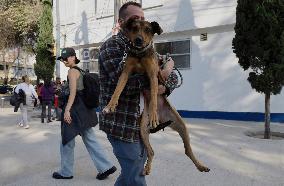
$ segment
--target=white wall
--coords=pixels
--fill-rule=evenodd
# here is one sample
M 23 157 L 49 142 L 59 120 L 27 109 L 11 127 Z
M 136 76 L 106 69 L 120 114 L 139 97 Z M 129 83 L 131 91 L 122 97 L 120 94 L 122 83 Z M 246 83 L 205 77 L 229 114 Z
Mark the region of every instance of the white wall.
M 235 14 L 236 0 L 213 0 L 215 1 L 207 0 L 165 0 L 143 0 L 143 8 L 151 8 L 145 10 L 145 15 L 147 20 L 151 21 L 155 20 L 161 25 L 165 33 L 203 28 L 215 26 L 231 24 L 235 22 Z M 66 46 L 75 46 L 100 42 L 105 40 L 111 36 L 111 30 L 113 26 L 113 14 L 114 0 L 55 0 L 54 5 L 59 2 L 61 41 L 60 39 L 61 47 Z M 64 34 L 66 34 L 66 39 L 64 40 Z M 55 25 L 56 24 L 56 20 L 54 16 Z
M 176 90 L 170 98 L 179 110 L 206 111 L 216 111 L 239 112 L 264 112 L 264 95 L 260 94 L 253 90 L 247 80 L 248 72 L 244 72 L 238 63 L 235 55 L 232 50 L 232 40 L 234 36 L 234 31 L 214 34 L 208 34 L 208 41 L 200 41 L 200 36 L 192 36 L 191 49 L 192 54 L 191 59 L 191 69 L 181 71 L 184 78 L 184 82 L 183 86 Z M 284 92 L 277 96 L 272 96 L 271 103 L 271 112 L 284 112 Z
M 237 62 L 235 55 L 232 51 L 232 40 L 234 36 L 233 28 L 235 21 L 235 15 L 237 0 L 159 0 L 155 1 L 151 0 L 143 0 L 144 6 L 146 8 L 155 6 L 155 8 L 145 10 L 146 19 L 150 21 L 157 21 L 161 26 L 166 34 L 155 38 L 156 41 L 164 41 L 168 40 L 190 38 L 191 40 L 191 69 L 182 71 L 184 82 L 183 86 L 176 90 L 170 98 L 178 110 L 206 111 L 248 112 L 264 112 L 264 96 L 254 91 L 247 80 L 248 73 L 243 71 Z M 101 42 L 106 40 L 111 34 L 111 29 L 113 26 L 113 17 L 109 16 L 113 13 L 113 0 L 60 0 L 60 8 L 61 26 L 61 33 L 67 35 L 66 39 L 65 46 L 75 46 Z M 279 112 L 284 113 L 284 92 L 277 96 L 272 96 L 271 103 L 271 112 Z M 66 68 L 61 63 L 61 76 L 64 80 L 68 73 Z M 208 41 L 200 41 L 200 33 L 208 33 Z M 63 37 L 61 37 L 61 48 L 64 43 Z M 96 6 L 95 1 L 100 3 Z
M 145 13 L 147 19 L 151 21 L 157 21 L 162 27 L 165 32 L 172 32 L 179 31 L 190 30 L 198 28 L 203 28 L 230 24 L 235 23 L 235 14 L 236 10 L 237 0 L 201 0 L 164 0 L 161 7 L 146 10 Z
M 60 26 L 61 38 L 60 43 L 61 47 L 75 46 L 87 44 L 100 42 L 110 36 L 112 25 L 113 27 L 113 17 L 101 18 L 106 16 L 113 15 L 113 0 L 106 0 L 102 1 L 100 0 L 94 1 L 96 0 L 54 0 L 54 16 L 56 12 L 55 9 L 56 1 L 60 2 L 59 3 L 59 7 Z M 54 17 L 54 28 L 56 24 L 56 17 Z M 66 33 L 66 39 L 64 36 Z

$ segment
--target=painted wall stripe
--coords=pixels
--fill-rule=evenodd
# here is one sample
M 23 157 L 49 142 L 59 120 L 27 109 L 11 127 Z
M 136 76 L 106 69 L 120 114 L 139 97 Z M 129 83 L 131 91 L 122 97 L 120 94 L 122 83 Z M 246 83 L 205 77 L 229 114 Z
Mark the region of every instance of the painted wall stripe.
M 252 112 L 230 112 L 210 111 L 192 111 L 182 110 L 178 110 L 178 111 L 182 117 L 187 118 L 194 118 L 213 119 L 233 120 L 244 121 L 249 121 L 264 122 L 264 113 Z M 271 122 L 277 122 L 284 123 L 284 113 L 271 113 Z

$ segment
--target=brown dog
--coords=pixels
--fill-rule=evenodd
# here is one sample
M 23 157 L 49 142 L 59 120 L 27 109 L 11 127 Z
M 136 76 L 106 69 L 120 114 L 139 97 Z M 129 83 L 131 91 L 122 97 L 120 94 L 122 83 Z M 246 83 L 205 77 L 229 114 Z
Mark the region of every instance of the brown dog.
M 144 73 L 146 72 L 150 80 L 150 87 L 151 89 L 150 94 L 145 94 L 144 105 L 144 109 L 141 117 L 140 126 L 141 137 L 147 151 L 147 162 L 143 174 L 145 175 L 149 175 L 154 154 L 154 152 L 150 144 L 149 137 L 149 124 L 152 129 L 156 128 L 160 121 L 162 123 L 171 121 L 170 127 L 179 133 L 184 143 L 185 153 L 193 162 L 199 171 L 204 172 L 208 172 L 210 169 L 201 164 L 195 157 L 191 149 L 189 135 L 185 124 L 178 112 L 171 106 L 167 98 L 163 95 L 158 95 L 158 78 L 160 82 L 165 82 L 159 72 L 159 67 L 155 53 L 152 44 L 152 40 L 155 33 L 161 34 L 162 30 L 157 22 L 152 22 L 142 21 L 134 19 L 129 19 L 124 27 L 130 40 L 131 40 L 132 45 L 128 54 L 123 71 L 118 81 L 118 83 L 114 93 L 109 103 L 103 110 L 104 113 L 113 112 L 118 102 L 119 97 L 127 82 L 129 75 L 134 72 L 140 73 Z M 158 110 L 159 116 L 157 113 Z
M 139 73 L 144 73 L 146 72 L 150 80 L 151 95 L 151 99 L 149 105 L 149 117 L 151 127 L 155 129 L 158 124 L 157 105 L 158 81 L 158 74 L 159 68 L 156 57 L 154 49 L 152 44 L 152 40 L 155 33 L 160 34 L 162 31 L 158 23 L 154 22 L 139 21 L 135 19 L 129 19 L 124 26 L 124 30 L 127 31 L 128 36 L 132 43 L 132 47 L 128 53 L 124 68 L 119 78 L 118 83 L 110 101 L 103 111 L 105 113 L 113 112 L 118 104 L 119 97 L 125 86 L 128 80 L 128 76 L 134 72 Z

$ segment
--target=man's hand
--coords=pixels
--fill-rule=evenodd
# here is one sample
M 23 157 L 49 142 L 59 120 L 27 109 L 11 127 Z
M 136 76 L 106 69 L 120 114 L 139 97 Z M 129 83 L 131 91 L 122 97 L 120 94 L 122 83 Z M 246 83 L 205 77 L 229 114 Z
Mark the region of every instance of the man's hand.
M 158 95 L 164 94 L 166 90 L 166 87 L 163 85 L 159 85 L 158 88 Z
M 163 69 L 161 69 L 161 74 L 164 80 L 167 80 L 168 76 L 170 75 L 173 70 L 174 64 L 174 62 L 171 57 L 169 57 L 166 63 L 167 64 L 165 64 Z
M 170 75 L 173 70 L 174 64 L 174 60 L 173 62 L 172 58 L 169 57 L 167 60 L 167 61 L 163 68 L 160 72 L 163 79 L 166 80 L 167 80 L 169 75 Z M 159 85 L 158 90 L 158 95 L 164 94 L 166 91 L 166 87 L 163 85 Z M 161 58 L 159 58 L 159 60 L 164 60 Z

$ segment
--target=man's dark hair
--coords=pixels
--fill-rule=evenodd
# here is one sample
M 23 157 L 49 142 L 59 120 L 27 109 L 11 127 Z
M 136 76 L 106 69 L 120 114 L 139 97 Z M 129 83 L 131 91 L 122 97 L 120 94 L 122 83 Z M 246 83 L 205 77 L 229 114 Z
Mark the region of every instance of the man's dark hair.
M 142 8 L 141 4 L 136 2 L 130 1 L 128 2 L 124 4 L 123 4 L 119 10 L 119 19 L 125 19 L 127 13 L 126 10 L 128 6 L 133 5 L 131 6 L 136 6 L 140 8 Z

